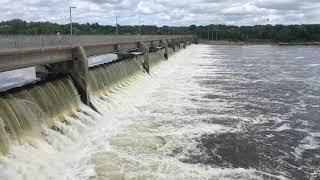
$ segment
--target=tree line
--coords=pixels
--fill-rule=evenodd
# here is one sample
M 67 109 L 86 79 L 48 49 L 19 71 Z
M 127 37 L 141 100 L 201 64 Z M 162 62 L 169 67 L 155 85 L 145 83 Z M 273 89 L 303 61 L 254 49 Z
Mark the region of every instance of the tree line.
M 195 25 L 185 26 L 161 26 L 141 25 L 140 29 L 137 25 L 132 26 L 126 25 L 118 25 L 118 31 L 120 35 L 135 35 L 140 33 L 142 35 L 195 35 L 201 39 L 214 40 L 252 41 L 275 42 L 301 42 L 320 41 L 320 24 L 292 25 L 261 25 L 249 26 L 217 25 L 212 24 L 199 26 Z M 70 34 L 70 24 L 60 24 L 48 22 L 28 22 L 18 19 L 0 22 L 0 34 L 10 34 L 17 35 L 15 34 L 34 35 L 51 35 L 59 33 L 62 35 Z M 83 24 L 73 23 L 73 34 L 78 35 L 112 35 L 116 34 L 116 26 L 106 25 L 101 25 L 97 23 L 89 23 Z

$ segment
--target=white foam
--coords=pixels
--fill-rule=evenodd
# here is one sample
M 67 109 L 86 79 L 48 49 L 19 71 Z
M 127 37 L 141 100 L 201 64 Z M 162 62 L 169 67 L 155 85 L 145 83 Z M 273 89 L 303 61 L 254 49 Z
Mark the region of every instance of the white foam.
M 274 131 L 281 131 L 288 130 L 292 129 L 289 124 L 283 124 L 283 125 L 275 129 Z
M 299 146 L 295 148 L 295 153 L 293 154 L 297 157 L 295 158 L 302 158 L 302 154 L 305 150 L 309 150 L 316 149 L 320 148 L 320 141 L 319 143 L 320 136 L 320 132 L 309 132 L 308 136 L 307 136 L 300 142 Z

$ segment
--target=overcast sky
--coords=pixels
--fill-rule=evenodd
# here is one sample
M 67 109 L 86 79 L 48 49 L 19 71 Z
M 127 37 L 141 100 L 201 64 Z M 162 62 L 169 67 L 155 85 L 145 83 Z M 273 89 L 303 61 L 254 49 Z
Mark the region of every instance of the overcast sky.
M 119 20 L 119 24 L 137 24 L 141 18 L 141 24 L 172 25 L 207 24 L 213 22 L 218 23 L 238 25 L 273 24 L 301 24 L 320 23 L 320 0 L 73 0 L 72 2 L 69 0 L 0 0 L 0 12 L 1 10 L 0 20 L 8 20 L 16 18 L 22 19 L 28 21 L 50 21 L 64 24 L 69 22 L 69 9 L 70 3 L 77 8 L 73 10 L 73 20 L 78 23 L 97 22 L 100 24 L 115 24 L 115 16 L 120 16 Z

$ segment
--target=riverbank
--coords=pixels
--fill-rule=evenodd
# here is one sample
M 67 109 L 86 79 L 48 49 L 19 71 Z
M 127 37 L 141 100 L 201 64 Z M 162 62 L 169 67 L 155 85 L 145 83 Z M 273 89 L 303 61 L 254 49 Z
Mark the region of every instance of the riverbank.
M 216 40 L 201 40 L 200 38 L 199 43 L 199 44 L 212 45 L 278 45 L 285 46 L 302 45 L 315 45 L 320 46 L 320 42 L 294 42 L 290 43 L 278 42 L 269 42 L 257 41 L 253 42 L 243 41 L 236 41 L 220 40 L 214 41 Z
M 253 42 L 237 41 L 221 40 L 201 40 L 200 38 L 199 43 L 199 44 L 214 45 L 252 45 L 250 44 L 254 45 L 263 44 L 261 45 L 268 44 L 274 44 L 276 43 L 266 42 Z

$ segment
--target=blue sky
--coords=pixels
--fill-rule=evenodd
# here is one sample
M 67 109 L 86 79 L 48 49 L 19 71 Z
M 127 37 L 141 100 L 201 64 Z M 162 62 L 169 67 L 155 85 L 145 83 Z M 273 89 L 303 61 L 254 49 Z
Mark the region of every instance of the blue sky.
M 273 24 L 301 24 L 320 23 L 320 0 L 71 0 L 43 0 L 1 0 L 0 5 L 1 14 L 0 20 L 7 20 L 17 18 L 29 21 L 48 21 L 60 23 L 69 23 L 69 9 L 70 3 L 77 8 L 73 10 L 73 22 L 84 23 L 88 22 L 92 23 L 97 22 L 100 24 L 115 24 L 115 16 L 119 16 L 119 24 L 138 24 L 140 18 L 141 24 L 171 25 L 208 24 L 213 22 L 218 23 L 238 25 Z

